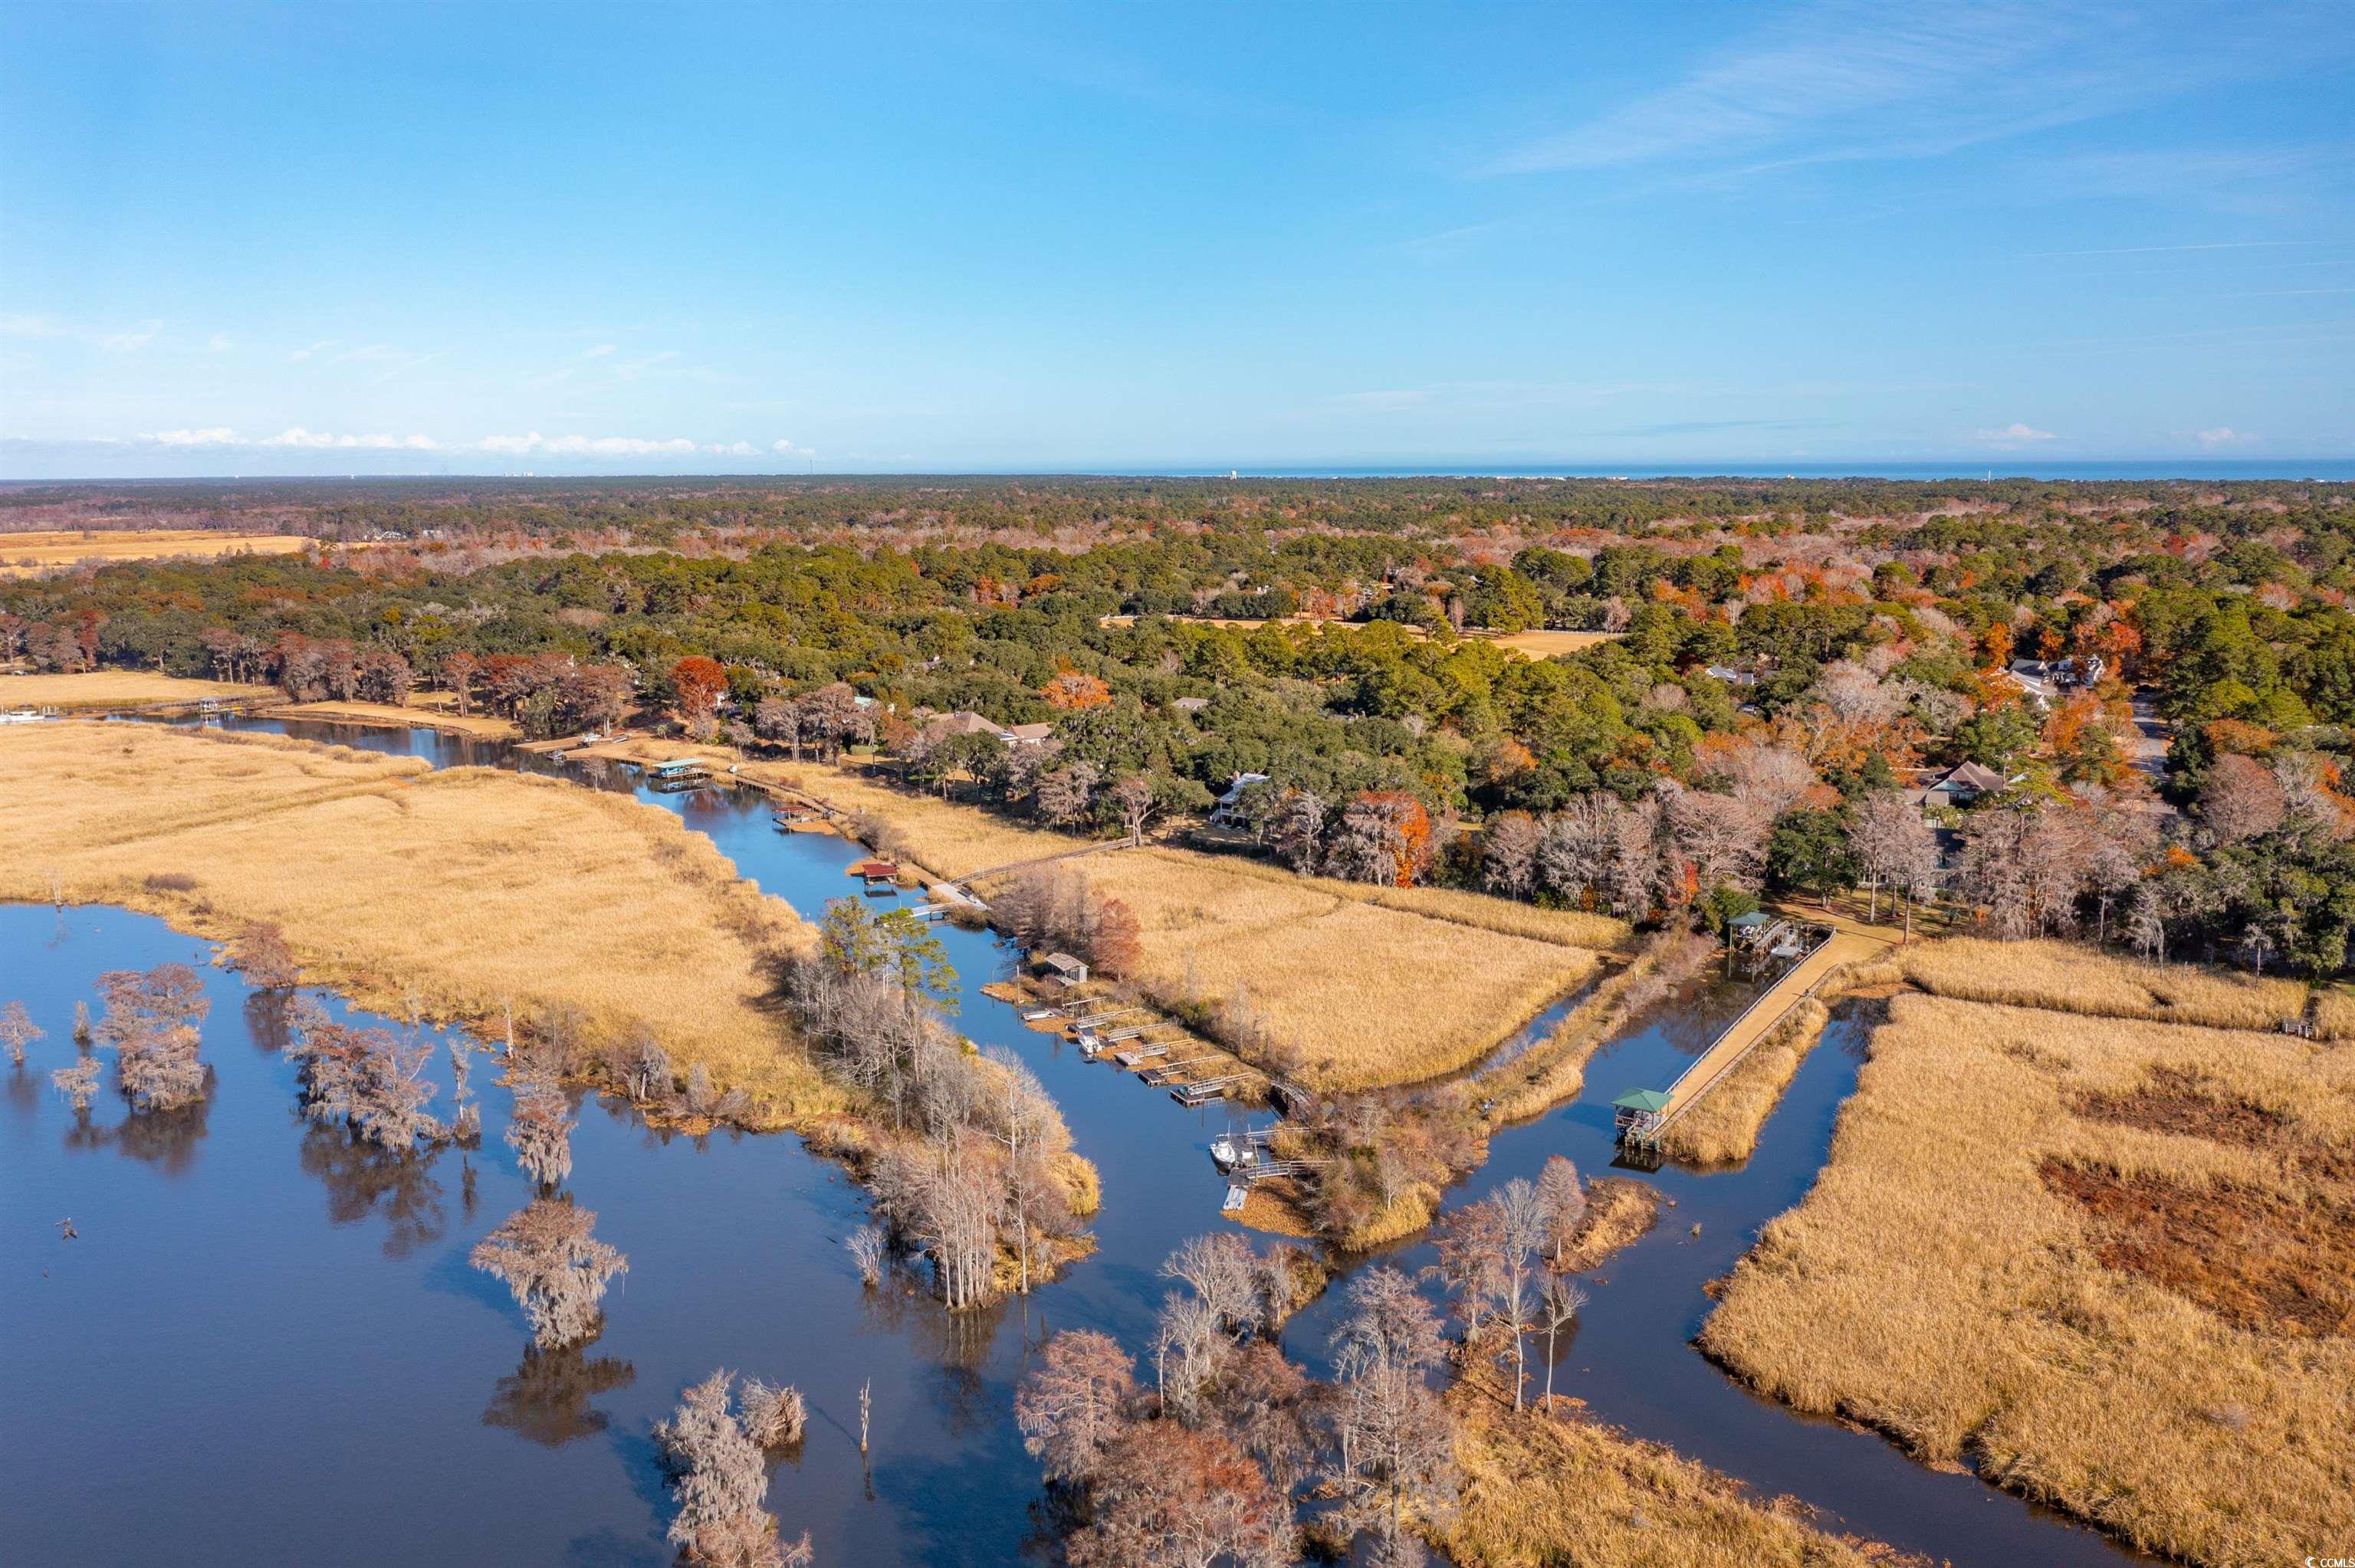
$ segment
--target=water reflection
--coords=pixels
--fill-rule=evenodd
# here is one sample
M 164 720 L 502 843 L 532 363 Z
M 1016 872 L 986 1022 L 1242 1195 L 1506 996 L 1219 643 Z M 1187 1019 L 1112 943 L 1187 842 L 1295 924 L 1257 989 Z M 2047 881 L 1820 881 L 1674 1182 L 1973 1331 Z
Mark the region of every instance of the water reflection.
M 188 1105 L 170 1109 L 132 1110 L 112 1132 L 111 1142 L 121 1154 L 153 1165 L 167 1177 L 182 1179 L 195 1167 L 198 1146 L 208 1135 L 211 1103 L 212 1073 L 207 1069 L 207 1096 Z
M 410 1150 L 389 1150 L 358 1140 L 345 1127 L 307 1124 L 300 1147 L 300 1168 L 319 1179 L 326 1193 L 329 1222 L 339 1226 L 356 1224 L 375 1215 L 386 1224 L 385 1254 L 397 1259 L 441 1238 L 446 1227 L 442 1184 L 431 1172 L 442 1151 L 438 1146 L 421 1153 Z
M 631 1386 L 637 1377 L 634 1362 L 615 1357 L 589 1355 L 594 1339 L 550 1350 L 528 1343 L 516 1372 L 497 1380 L 493 1397 L 480 1418 L 485 1425 L 507 1429 L 530 1441 L 550 1448 L 606 1431 L 612 1417 L 589 1404 L 593 1397 Z

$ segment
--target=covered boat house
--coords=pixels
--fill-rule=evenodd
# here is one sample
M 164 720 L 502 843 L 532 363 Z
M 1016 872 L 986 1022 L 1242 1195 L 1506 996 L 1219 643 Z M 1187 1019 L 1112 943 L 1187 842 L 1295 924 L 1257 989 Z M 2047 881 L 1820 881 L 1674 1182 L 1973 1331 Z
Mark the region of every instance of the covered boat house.
M 1624 1144 L 1649 1142 L 1657 1133 L 1670 1101 L 1668 1092 L 1651 1089 L 1632 1089 L 1613 1101 L 1618 1141 Z

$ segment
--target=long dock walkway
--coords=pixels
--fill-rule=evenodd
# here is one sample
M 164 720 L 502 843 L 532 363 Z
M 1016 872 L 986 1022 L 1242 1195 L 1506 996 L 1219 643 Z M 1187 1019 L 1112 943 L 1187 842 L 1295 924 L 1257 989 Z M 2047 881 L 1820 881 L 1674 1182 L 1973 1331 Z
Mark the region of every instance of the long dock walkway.
M 1647 1135 L 1652 1139 L 1700 1100 L 1829 972 L 1842 965 L 1867 958 L 1895 942 L 1895 936 L 1883 937 L 1869 929 L 1843 925 L 1757 999 L 1670 1086 Z

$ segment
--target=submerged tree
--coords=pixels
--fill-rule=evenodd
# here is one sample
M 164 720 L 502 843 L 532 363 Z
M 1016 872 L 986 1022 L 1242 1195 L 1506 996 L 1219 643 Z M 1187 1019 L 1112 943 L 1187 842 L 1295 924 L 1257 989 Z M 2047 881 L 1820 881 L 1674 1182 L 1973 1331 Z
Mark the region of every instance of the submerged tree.
M 0 1012 L 0 1046 L 6 1049 L 15 1066 L 20 1067 L 24 1065 L 26 1047 L 32 1042 L 45 1036 L 45 1032 L 32 1022 L 27 1010 L 22 1001 L 11 1001 Z
M 432 1049 L 422 1044 L 406 1044 L 386 1030 L 357 1028 L 334 1022 L 317 1003 L 305 1001 L 297 1003 L 294 1016 L 297 1036 L 289 1050 L 298 1062 L 306 1114 L 314 1121 L 330 1125 L 341 1122 L 357 1138 L 389 1150 L 410 1150 L 421 1141 L 435 1143 L 449 1136 L 446 1128 L 424 1108 L 437 1089 L 423 1075 Z
M 594 1337 L 599 1322 L 599 1306 L 612 1276 L 627 1271 L 627 1259 L 618 1249 L 592 1238 L 595 1212 L 575 1207 L 570 1201 L 540 1198 L 511 1216 L 472 1249 L 472 1265 L 506 1283 L 526 1313 L 538 1344 L 553 1349 Z
M 101 1065 L 96 1057 L 84 1055 L 79 1058 L 73 1065 L 53 1071 L 50 1075 L 53 1086 L 68 1097 L 77 1114 L 88 1113 L 96 1092 Z
M 98 982 L 105 999 L 105 1011 L 95 1030 L 97 1040 L 116 1049 L 122 1088 L 139 1110 L 170 1110 L 194 1104 L 206 1095 L 207 1071 L 201 1060 L 198 1023 L 210 1010 L 197 972 L 186 964 L 166 963 L 146 971 L 115 970 L 101 975 Z
M 538 1075 L 526 1077 L 516 1085 L 513 1108 L 505 1139 L 515 1150 L 523 1171 L 543 1189 L 551 1188 L 568 1177 L 571 1167 L 570 1135 L 574 1126 L 566 1096 L 551 1079 Z
M 671 1485 L 679 1510 L 666 1536 L 693 1563 L 722 1568 L 766 1568 L 809 1563 L 813 1555 L 806 1533 L 791 1544 L 780 1542 L 774 1519 L 762 1507 L 769 1485 L 764 1450 L 730 1401 L 735 1374 L 722 1369 L 687 1391 L 672 1419 L 655 1424 L 655 1434 L 671 1474 Z

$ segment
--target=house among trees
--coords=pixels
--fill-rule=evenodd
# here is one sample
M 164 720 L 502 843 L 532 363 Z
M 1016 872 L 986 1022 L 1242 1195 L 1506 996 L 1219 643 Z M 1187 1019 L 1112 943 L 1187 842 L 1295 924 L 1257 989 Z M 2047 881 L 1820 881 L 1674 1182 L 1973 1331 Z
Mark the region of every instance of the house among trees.
M 2041 711 L 2049 708 L 2060 696 L 2060 685 L 2051 673 L 2051 667 L 2041 661 L 2022 660 L 2014 662 L 1999 674 Z
M 1748 687 L 1757 685 L 1760 677 L 1758 671 L 1753 667 L 1712 663 L 1706 666 L 1705 673 L 1710 677 L 1731 685 Z
M 1245 772 L 1235 775 L 1227 789 L 1218 799 L 1209 820 L 1213 827 L 1239 828 L 1245 826 L 1238 815 L 1238 809 L 1244 794 L 1252 784 L 1269 782 L 1269 776 L 1263 773 Z
M 2009 782 L 2002 775 L 1977 763 L 1966 761 L 1951 769 L 1925 790 L 1923 802 L 1924 806 L 1961 806 L 1986 794 L 2000 791 Z
M 1089 977 L 1089 966 L 1078 958 L 1057 950 L 1044 955 L 1036 959 L 1036 966 L 1042 976 L 1066 987 L 1074 987 L 1085 983 Z
M 956 735 L 986 735 L 993 736 L 1010 747 L 1019 745 L 1036 746 L 1043 744 L 1053 736 L 1053 725 L 1039 723 L 1003 726 L 971 710 L 960 710 L 945 715 L 944 723 L 950 733 Z

